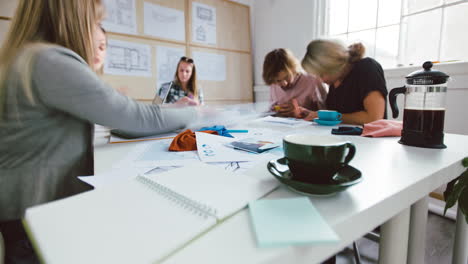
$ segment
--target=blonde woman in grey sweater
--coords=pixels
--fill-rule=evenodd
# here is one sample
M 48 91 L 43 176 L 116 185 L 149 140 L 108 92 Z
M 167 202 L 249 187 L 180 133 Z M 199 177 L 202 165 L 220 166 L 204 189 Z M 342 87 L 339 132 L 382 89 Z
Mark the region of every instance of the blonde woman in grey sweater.
M 173 130 L 183 127 L 191 120 L 196 119 L 196 111 L 189 108 L 165 109 L 158 106 L 139 103 L 121 94 L 101 81 L 92 68 L 94 55 L 93 37 L 98 29 L 104 13 L 102 1 L 98 0 L 20 0 L 5 41 L 0 51 L 0 229 L 6 242 L 6 263 L 16 263 L 27 257 L 26 263 L 33 263 L 37 260 L 32 252 L 20 252 L 31 250 L 23 246 L 27 239 L 21 226 L 20 221 L 26 208 L 39 204 L 66 197 L 89 189 L 78 181 L 76 175 L 93 175 L 92 125 L 95 123 L 120 129 L 134 135 L 146 135 Z

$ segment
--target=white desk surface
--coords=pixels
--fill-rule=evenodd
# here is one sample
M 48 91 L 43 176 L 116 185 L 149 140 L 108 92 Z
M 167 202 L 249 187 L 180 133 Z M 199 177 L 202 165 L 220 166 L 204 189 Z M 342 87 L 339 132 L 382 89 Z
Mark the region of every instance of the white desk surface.
M 290 263 L 313 263 L 323 261 L 408 207 L 441 185 L 457 177 L 464 170 L 460 161 L 468 155 L 468 136 L 449 134 L 445 134 L 446 149 L 430 149 L 407 146 L 396 143 L 400 138 L 367 138 L 356 136 L 345 136 L 357 146 L 356 156 L 349 164 L 362 171 L 363 181 L 345 191 L 329 197 L 310 197 L 311 201 L 340 237 L 342 242 L 332 245 L 303 246 L 266 249 L 257 248 L 249 216 L 249 211 L 245 209 L 228 219 L 168 258 L 164 263 Z M 136 143 L 127 143 L 123 144 L 109 144 L 95 148 L 95 157 L 96 173 L 103 172 L 111 168 L 112 164 L 124 156 Z M 295 129 L 276 126 L 268 126 L 287 134 L 306 132 L 317 134 L 329 134 L 331 128 L 313 125 L 306 128 Z M 281 186 L 276 190 L 265 198 L 294 197 L 298 195 Z M 272 177 L 266 168 L 266 164 L 250 169 L 249 175 L 261 177 Z

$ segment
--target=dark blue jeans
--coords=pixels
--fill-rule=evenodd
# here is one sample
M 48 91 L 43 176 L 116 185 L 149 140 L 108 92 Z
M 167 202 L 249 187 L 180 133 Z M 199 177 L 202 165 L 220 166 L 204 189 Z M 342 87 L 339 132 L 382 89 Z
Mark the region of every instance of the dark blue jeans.
M 12 221 L 0 222 L 0 231 L 3 237 L 5 246 L 5 264 L 33 264 L 40 263 L 38 258 L 34 251 L 32 246 L 22 225 L 21 220 L 14 220 Z

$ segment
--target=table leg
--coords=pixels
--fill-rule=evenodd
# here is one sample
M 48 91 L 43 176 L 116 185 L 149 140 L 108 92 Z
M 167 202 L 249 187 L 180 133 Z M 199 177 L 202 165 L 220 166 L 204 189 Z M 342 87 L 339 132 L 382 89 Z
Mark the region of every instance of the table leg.
M 464 264 L 468 263 L 468 225 L 463 214 L 458 207 L 457 214 L 455 237 L 452 262 L 454 264 Z
M 379 246 L 379 259 L 378 263 L 381 264 L 406 263 L 407 259 L 408 241 L 408 237 L 410 217 L 410 210 L 411 209 L 407 208 L 383 224 L 380 229 L 381 233 L 380 241 Z
M 424 264 L 426 235 L 426 230 L 428 214 L 428 197 L 426 196 L 411 206 L 410 224 L 409 235 L 408 256 L 407 263 L 412 264 Z

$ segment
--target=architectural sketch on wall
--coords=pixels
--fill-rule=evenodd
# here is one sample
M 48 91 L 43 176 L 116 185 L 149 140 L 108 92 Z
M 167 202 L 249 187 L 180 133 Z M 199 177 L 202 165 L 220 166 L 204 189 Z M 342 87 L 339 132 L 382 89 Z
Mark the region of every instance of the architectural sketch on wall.
M 192 2 L 192 41 L 205 44 L 209 44 L 216 45 L 216 8 L 211 6 L 195 2 Z
M 111 32 L 115 32 L 129 34 L 137 34 L 136 13 L 135 4 L 135 0 L 103 0 L 106 8 L 106 19 L 102 22 L 103 26 L 107 31 Z
M 176 70 L 177 65 L 181 57 L 185 55 L 185 48 L 180 48 L 161 46 L 156 46 L 156 59 L 157 81 L 157 85 L 156 89 L 159 89 L 162 83 L 168 82 L 173 80 Z
M 196 64 L 197 68 L 197 80 L 222 81 L 226 81 L 226 59 L 225 55 L 205 52 L 200 52 L 196 51 L 198 52 L 193 52 L 193 58 Z
M 144 33 L 152 36 L 181 41 L 185 41 L 185 19 L 184 12 L 176 9 L 164 7 L 159 5 L 144 2 Z
M 104 66 L 104 73 L 107 74 L 118 75 L 141 76 L 151 77 L 152 73 L 151 68 L 151 47 L 147 45 L 117 40 L 109 39 L 108 42 L 107 55 Z

